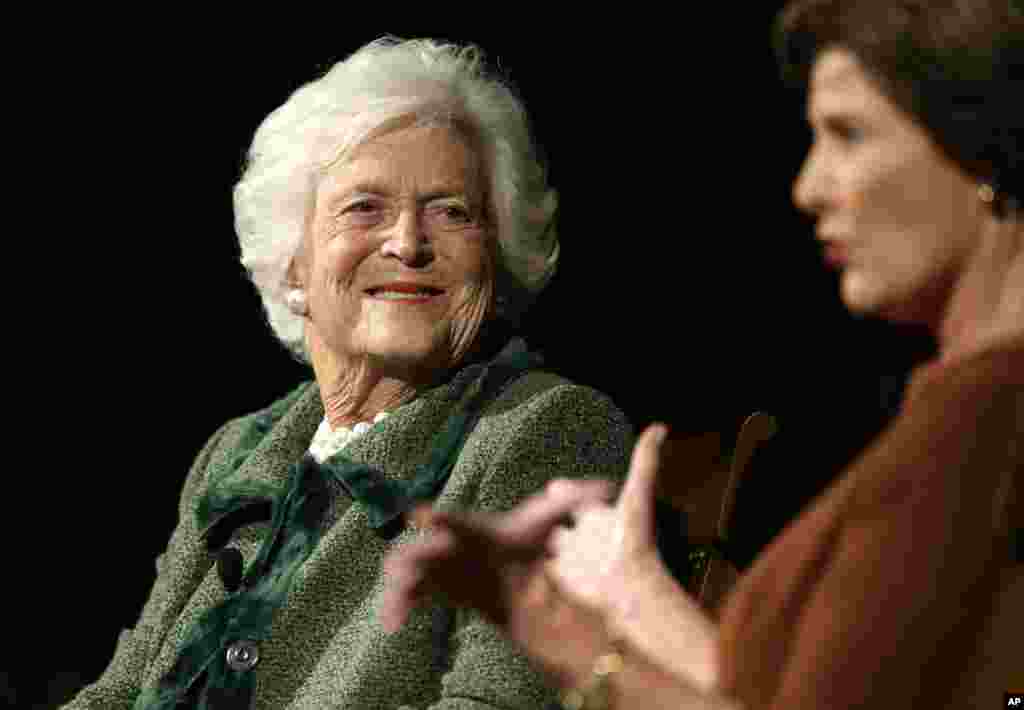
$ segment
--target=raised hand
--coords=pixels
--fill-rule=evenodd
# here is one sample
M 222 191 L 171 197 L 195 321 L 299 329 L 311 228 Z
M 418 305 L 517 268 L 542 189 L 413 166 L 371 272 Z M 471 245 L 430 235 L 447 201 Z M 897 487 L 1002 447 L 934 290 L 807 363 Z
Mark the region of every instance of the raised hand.
M 498 626 L 562 685 L 574 685 L 587 677 L 594 659 L 608 648 L 611 634 L 639 652 L 649 667 L 674 679 L 671 687 L 697 698 L 715 689 L 718 674 L 717 631 L 713 622 L 675 581 L 659 559 L 654 536 L 654 490 L 659 468 L 659 447 L 665 436 L 665 428 L 657 425 L 646 430 L 634 448 L 629 477 L 616 504 L 605 503 L 613 491 L 612 483 L 558 480 L 514 510 L 503 514 L 448 514 L 420 507 L 413 518 L 420 526 L 432 528 L 431 536 L 393 551 L 383 563 L 387 584 L 379 616 L 386 630 L 399 629 L 413 606 L 430 594 L 441 594 L 450 604 L 473 607 Z M 559 527 L 568 517 L 576 522 L 573 529 Z
M 604 481 L 573 481 L 560 479 L 550 483 L 545 490 L 508 513 L 459 515 L 437 512 L 424 505 L 413 514 L 417 525 L 431 528 L 429 537 L 394 550 L 383 562 L 387 583 L 380 613 L 381 624 L 389 631 L 398 630 L 415 604 L 433 593 L 443 596 L 450 604 L 473 607 L 498 626 L 561 683 L 569 686 L 587 674 L 593 658 L 607 648 L 607 639 L 601 618 L 569 603 L 556 592 L 545 574 L 546 542 L 552 530 L 580 505 L 594 503 L 613 495 L 614 485 Z
M 596 502 L 582 504 L 572 512 L 575 527 L 555 529 L 548 544 L 553 555 L 548 565 L 548 573 L 560 592 L 581 606 L 601 617 L 612 635 L 626 641 L 652 663 L 691 687 L 704 692 L 713 690 L 718 681 L 717 627 L 699 604 L 678 585 L 661 560 L 656 548 L 654 508 L 661 447 L 667 433 L 663 425 L 652 425 L 640 436 L 633 453 L 628 479 L 617 502 L 613 505 Z
M 662 574 L 665 570 L 656 548 L 654 511 L 656 482 L 659 465 L 659 450 L 667 434 L 664 425 L 654 425 L 647 428 L 638 441 L 632 456 L 629 477 L 615 505 L 597 501 L 581 504 L 570 512 L 575 526 L 555 528 L 548 544 L 553 557 L 549 567 L 552 578 L 569 597 L 606 618 L 628 611 L 620 607 L 634 597 L 634 591 L 646 580 Z

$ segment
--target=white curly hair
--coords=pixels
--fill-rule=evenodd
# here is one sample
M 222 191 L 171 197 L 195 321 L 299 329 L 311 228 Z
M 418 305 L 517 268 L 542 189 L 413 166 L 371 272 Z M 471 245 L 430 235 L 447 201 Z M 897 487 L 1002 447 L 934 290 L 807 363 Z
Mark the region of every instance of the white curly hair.
M 316 189 L 327 168 L 344 160 L 356 147 L 410 118 L 419 123 L 443 122 L 470 131 L 488 173 L 489 212 L 497 234 L 499 259 L 497 296 L 498 316 L 514 321 L 547 284 L 555 270 L 560 251 L 554 219 L 558 194 L 548 185 L 546 170 L 530 131 L 525 108 L 507 84 L 486 71 L 481 50 L 473 45 L 456 45 L 428 39 L 406 40 L 388 36 L 367 44 L 328 70 L 325 75 L 300 87 L 259 125 L 249 150 L 244 171 L 234 190 L 235 226 L 241 249 L 241 261 L 261 296 L 270 325 L 278 339 L 302 361 L 308 362 L 303 335 L 303 321 L 285 306 L 289 267 L 301 244 L 313 206 Z

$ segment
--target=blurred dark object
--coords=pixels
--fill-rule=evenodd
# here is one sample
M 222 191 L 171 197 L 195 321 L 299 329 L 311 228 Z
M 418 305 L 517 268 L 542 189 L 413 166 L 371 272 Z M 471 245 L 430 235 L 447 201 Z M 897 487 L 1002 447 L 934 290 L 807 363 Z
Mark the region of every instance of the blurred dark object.
M 57 671 L 52 673 L 46 687 L 45 703 L 43 707 L 55 709 L 70 701 L 88 681 L 84 675 L 77 671 Z
M 0 672 L 0 707 L 22 710 L 56 710 L 71 700 L 90 680 L 80 671 L 49 671 L 42 673 L 32 674 L 19 673 L 16 687 L 13 673 Z
M 905 367 L 842 387 L 829 388 L 830 397 L 796 400 L 780 414 L 777 421 L 766 415 L 745 420 L 737 429 L 695 433 L 668 441 L 662 470 L 670 473 L 659 480 L 659 502 L 656 518 L 660 554 L 676 579 L 713 612 L 740 575 L 781 531 L 844 470 L 899 413 L 912 366 L 923 359 L 916 356 Z
M 671 441 L 664 449 L 663 474 L 659 481 L 659 504 L 656 510 L 656 524 L 660 554 L 675 578 L 710 611 L 714 612 L 740 574 L 730 551 L 730 540 L 737 522 L 734 510 L 737 491 L 742 481 L 752 473 L 751 463 L 755 452 L 775 435 L 779 427 L 774 417 L 758 411 L 744 419 L 731 447 L 724 449 L 720 432 L 710 432 Z
M 0 671 L 0 706 L 5 707 L 13 708 L 18 706 L 17 701 L 17 694 L 12 684 L 11 673 L 4 671 Z
M 781 426 L 778 435 L 754 452 L 750 466 L 758 474 L 744 478 L 737 492 L 734 530 L 730 543 L 731 558 L 741 570 L 746 569 L 763 549 L 855 460 L 900 412 L 911 366 L 859 383 L 862 387 L 832 388 L 831 404 L 822 404 L 823 400 L 813 400 L 815 404 L 795 402 L 792 408 L 780 413 Z

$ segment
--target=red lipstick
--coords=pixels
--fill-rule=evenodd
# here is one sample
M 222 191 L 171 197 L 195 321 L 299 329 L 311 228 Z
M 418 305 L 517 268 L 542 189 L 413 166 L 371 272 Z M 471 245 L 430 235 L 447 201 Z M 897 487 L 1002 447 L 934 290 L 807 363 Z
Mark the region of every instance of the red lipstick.
M 393 282 L 379 285 L 366 289 L 367 295 L 378 300 L 388 300 L 403 304 L 422 304 L 427 303 L 445 292 L 441 289 L 430 286 L 408 282 Z M 387 293 L 396 294 L 420 294 L 416 297 L 409 296 L 397 297 L 388 297 Z
M 848 252 L 846 248 L 841 245 L 834 243 L 825 244 L 824 257 L 826 263 L 829 267 L 837 269 L 844 267 L 848 261 Z

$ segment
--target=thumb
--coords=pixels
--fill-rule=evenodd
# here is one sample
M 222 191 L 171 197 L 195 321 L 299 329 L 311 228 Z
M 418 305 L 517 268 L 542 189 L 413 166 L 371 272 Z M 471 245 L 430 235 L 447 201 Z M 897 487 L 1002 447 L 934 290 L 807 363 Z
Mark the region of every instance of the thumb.
M 634 535 L 640 534 L 644 541 L 653 541 L 654 533 L 654 515 L 656 484 L 661 458 L 661 447 L 669 432 L 664 424 L 654 424 L 645 429 L 634 448 L 631 459 L 629 474 L 616 505 L 625 530 Z

